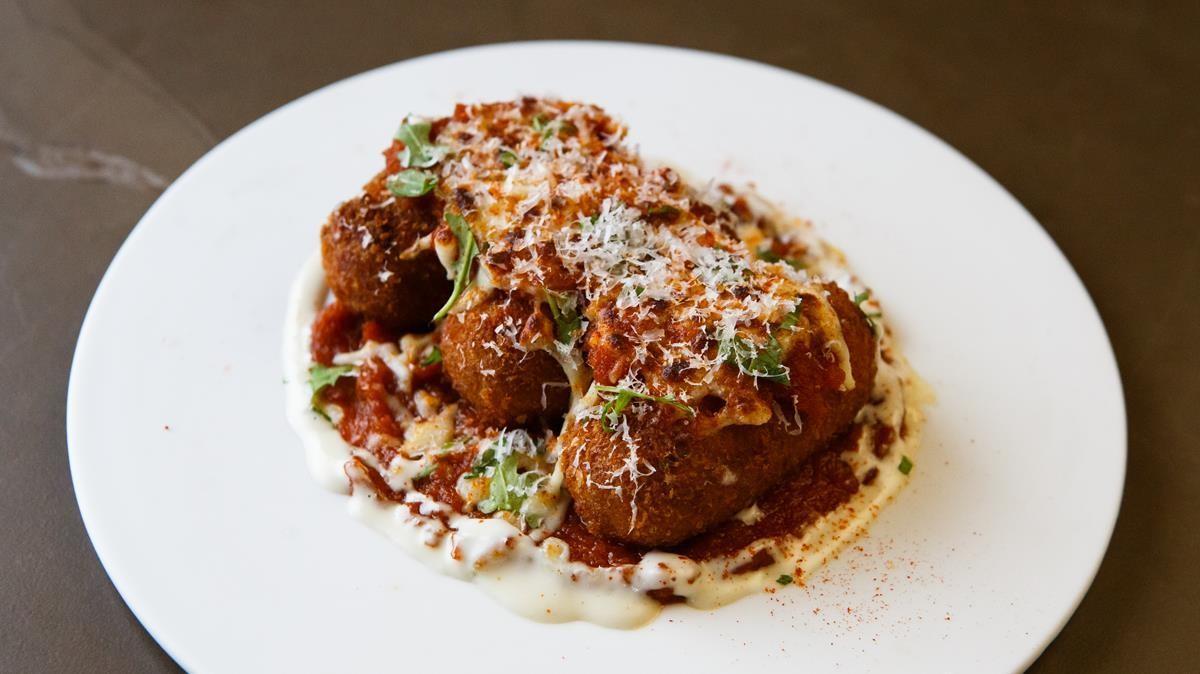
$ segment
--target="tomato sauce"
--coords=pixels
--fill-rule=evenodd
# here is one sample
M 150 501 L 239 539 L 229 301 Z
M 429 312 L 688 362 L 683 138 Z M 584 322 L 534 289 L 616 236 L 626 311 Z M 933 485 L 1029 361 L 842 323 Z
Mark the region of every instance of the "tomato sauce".
M 668 550 L 700 561 L 733 554 L 758 540 L 801 535 L 813 522 L 847 502 L 860 486 L 850 466 L 839 455 L 855 448 L 864 429 L 858 425 L 820 451 L 756 502 L 763 517 L 750 525 L 733 518 Z M 408 397 L 397 389 L 394 374 L 379 359 L 368 359 L 354 378 L 344 377 L 322 392 L 323 402 L 338 405 L 344 412 L 337 426 L 343 439 L 356 447 L 367 448 L 385 465 L 393 459 L 405 435 L 388 401 Z M 363 319 L 336 302 L 323 309 L 313 327 L 311 349 L 314 360 L 328 366 L 336 354 L 357 349 L 368 341 L 390 341 L 395 338 L 380 325 Z M 553 536 L 568 544 L 570 559 L 597 568 L 636 564 L 648 550 L 598 537 L 587 530 L 572 507 Z M 464 514 L 464 503 L 456 488 L 460 476 L 469 470 L 474 457 L 469 451 L 440 456 L 432 472 L 414 482 L 418 491 L 462 514 L 483 516 L 474 512 Z M 414 369 L 414 386 L 453 395 L 439 363 Z M 381 476 L 359 459 L 355 459 L 356 467 L 380 498 L 402 503 L 404 494 L 393 491 Z M 895 431 L 883 426 L 874 436 L 876 451 L 894 441 Z M 774 563 L 772 559 L 757 557 L 734 572 L 746 572 Z

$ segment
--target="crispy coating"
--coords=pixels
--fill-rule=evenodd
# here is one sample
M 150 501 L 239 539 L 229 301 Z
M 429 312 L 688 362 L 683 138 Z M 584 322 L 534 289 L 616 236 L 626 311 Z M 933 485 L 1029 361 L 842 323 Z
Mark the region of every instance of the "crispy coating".
M 875 373 L 876 336 L 859 309 L 841 289 L 826 285 L 830 302 L 836 312 L 848 347 L 855 387 L 848 391 L 837 390 L 843 375 L 835 356 L 825 349 L 823 336 L 809 329 L 816 316 L 814 303 L 802 304 L 803 326 L 785 362 L 791 369 L 789 384 L 762 384 L 763 391 L 779 408 L 766 424 L 726 426 L 712 432 L 705 415 L 720 414 L 719 405 L 698 404 L 695 418 L 660 403 L 635 403 L 624 416 L 637 452 L 633 455 L 621 432 L 607 432 L 598 420 L 586 419 L 567 428 L 560 439 L 566 484 L 581 520 L 592 533 L 627 543 L 648 547 L 672 545 L 706 530 L 748 506 L 851 424 L 859 409 L 869 400 Z
M 440 340 L 445 372 L 457 392 L 469 402 L 480 420 L 500 425 L 522 423 L 535 416 L 551 417 L 565 414 L 571 393 L 562 366 L 543 348 L 550 347 L 554 332 L 553 321 L 542 306 L 523 293 L 495 292 L 486 300 L 462 312 L 451 314 L 441 326 Z
M 416 198 L 393 197 L 386 187 L 386 172 L 381 172 L 365 186 L 361 194 L 341 204 L 330 216 L 321 232 L 322 259 L 327 282 L 337 298 L 349 308 L 398 332 L 417 332 L 429 330 L 431 318 L 450 294 L 452 286 L 433 249 L 418 250 L 412 249 L 417 240 L 436 229 L 439 210 L 432 196 Z

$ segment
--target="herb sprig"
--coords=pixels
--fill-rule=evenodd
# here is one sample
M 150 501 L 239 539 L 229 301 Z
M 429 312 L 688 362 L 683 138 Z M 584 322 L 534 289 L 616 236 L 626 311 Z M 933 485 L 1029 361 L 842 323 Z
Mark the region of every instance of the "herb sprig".
M 398 155 L 398 159 L 403 166 L 408 167 L 427 168 L 437 163 L 447 156 L 449 148 L 445 146 L 432 143 L 430 139 L 431 124 L 427 121 L 414 119 L 410 117 L 404 120 L 395 135 L 395 139 L 401 141 L 405 147 Z
M 520 164 L 520 158 L 515 151 L 506 147 L 502 147 L 498 153 L 498 157 L 501 163 L 506 167 L 511 167 Z
M 720 342 L 717 354 L 728 363 L 737 367 L 744 374 L 787 384 L 790 380 L 788 368 L 782 364 L 783 348 L 773 333 L 768 333 L 768 338 L 765 344 L 759 345 L 739 336 L 735 335 Z
M 347 365 L 326 366 L 319 364 L 315 364 L 309 368 L 309 383 L 312 391 L 311 404 L 312 409 L 322 416 L 328 418 L 321 406 L 320 395 L 326 388 L 334 384 L 339 379 L 352 373 L 354 369 L 353 366 Z
M 868 289 L 855 295 L 854 302 L 862 312 L 869 326 L 874 330 L 876 326 L 874 319 L 882 317 L 882 312 L 867 312 L 861 305 L 870 298 L 872 292 Z
M 417 169 L 406 169 L 387 178 L 386 186 L 393 195 L 403 197 L 418 197 L 429 193 L 437 185 L 437 177 L 432 171 Z
M 682 403 L 672 396 L 665 396 L 659 397 L 641 393 L 625 388 L 601 385 L 595 385 L 598 392 L 616 394 L 608 399 L 602 407 L 600 416 L 601 426 L 607 432 L 615 432 L 614 422 L 621 416 L 628 405 L 635 399 L 642 399 L 669 405 L 684 412 L 690 416 L 695 416 L 695 410 L 689 406 Z
M 489 478 L 488 495 L 476 504 L 477 509 L 484 514 L 490 514 L 497 511 L 520 512 L 529 496 L 535 493 L 540 483 L 548 477 L 543 472 L 536 470 L 520 471 L 520 451 L 514 451 L 512 436 L 503 432 L 488 448 L 483 451 L 464 475 L 464 479 Z M 534 527 L 539 526 L 543 514 L 526 512 L 522 515 L 527 525 Z M 536 445 L 536 451 L 542 451 L 541 445 Z
M 540 147 L 544 149 L 549 140 L 556 137 L 562 132 L 571 132 L 575 130 L 574 125 L 570 122 L 558 118 L 551 120 L 547 120 L 543 115 L 539 114 L 533 117 L 532 122 L 532 127 L 535 132 L 540 134 L 541 138 Z
M 471 282 L 470 270 L 478 251 L 475 239 L 470 227 L 466 220 L 459 215 L 452 213 L 446 213 L 445 218 L 447 223 L 458 239 L 459 253 L 458 258 L 455 263 L 455 280 L 452 292 L 446 303 L 433 317 L 433 321 L 438 321 L 445 317 Z
M 760 259 L 769 263 L 784 262 L 795 269 L 800 270 L 807 268 L 807 264 L 798 258 L 785 258 L 777 254 L 770 247 L 764 247 L 757 250 L 757 257 Z
M 438 346 L 434 345 L 429 352 L 420 362 L 420 366 L 431 366 L 442 362 L 443 358 L 442 352 Z
M 578 312 L 577 301 L 574 296 L 545 289 L 546 301 L 556 325 L 556 338 L 559 343 L 569 344 L 582 327 L 582 318 Z

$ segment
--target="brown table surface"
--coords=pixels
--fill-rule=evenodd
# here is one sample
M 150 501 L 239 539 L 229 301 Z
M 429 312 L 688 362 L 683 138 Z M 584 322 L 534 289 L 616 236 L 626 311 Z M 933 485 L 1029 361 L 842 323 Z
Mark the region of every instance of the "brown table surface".
M 1091 2 L 1032 3 L 1003 8 L 994 2 L 910 3 L 586 2 L 282 2 L 253 6 L 238 2 L 52 2 L 0 0 L 0 384 L 4 389 L 0 421 L 0 671 L 168 671 L 176 667 L 145 632 L 111 586 L 85 534 L 72 492 L 65 445 L 64 404 L 69 367 L 78 329 L 95 286 L 119 244 L 165 185 L 214 144 L 264 113 L 315 88 L 378 65 L 463 45 L 542 38 L 592 38 L 663 43 L 734 54 L 799 71 L 864 95 L 917 122 L 965 153 L 1009 189 L 1047 229 L 1081 275 L 1106 322 L 1123 375 L 1129 425 L 1129 466 L 1125 498 L 1112 545 L 1092 589 L 1069 624 L 1034 667 L 1035 671 L 1195 671 L 1200 637 L 1200 354 L 1200 3 L 1186 2 L 1151 9 Z

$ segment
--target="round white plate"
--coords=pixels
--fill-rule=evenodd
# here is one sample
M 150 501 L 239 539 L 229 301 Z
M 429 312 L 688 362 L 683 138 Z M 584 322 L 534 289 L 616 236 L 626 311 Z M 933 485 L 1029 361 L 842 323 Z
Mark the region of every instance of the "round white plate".
M 1125 460 L 1125 419 L 1118 372 L 1102 324 L 1082 284 L 1043 230 L 1009 194 L 956 151 L 900 117 L 849 93 L 790 72 L 717 55 L 646 46 L 588 43 L 528 43 L 466 49 L 394 64 L 327 87 L 259 119 L 207 154 L 166 191 L 131 234 L 102 281 L 83 325 L 71 374 L 67 424 L 73 480 L 87 529 L 114 584 L 149 631 L 184 668 L 202 671 L 422 669 L 455 664 L 509 671 L 564 664 L 573 673 L 660 666 L 673 671 L 784 670 L 1013 671 L 1031 662 L 1058 632 L 1088 587 L 1106 548 L 1121 498 Z M 762 193 L 815 222 L 819 232 L 840 247 L 881 300 L 909 358 L 938 394 L 910 486 L 882 515 L 869 534 L 805 586 L 754 596 L 711 613 L 673 606 L 640 631 L 532 623 L 505 612 L 475 587 L 429 571 L 345 513 L 345 497 L 322 490 L 308 474 L 300 444 L 285 420 L 280 345 L 288 286 L 315 245 L 322 218 L 382 166 L 380 154 L 404 113 L 447 114 L 456 101 L 508 99 L 526 93 L 598 102 L 625 120 L 645 156 L 666 159 L 695 175 L 755 182 Z

